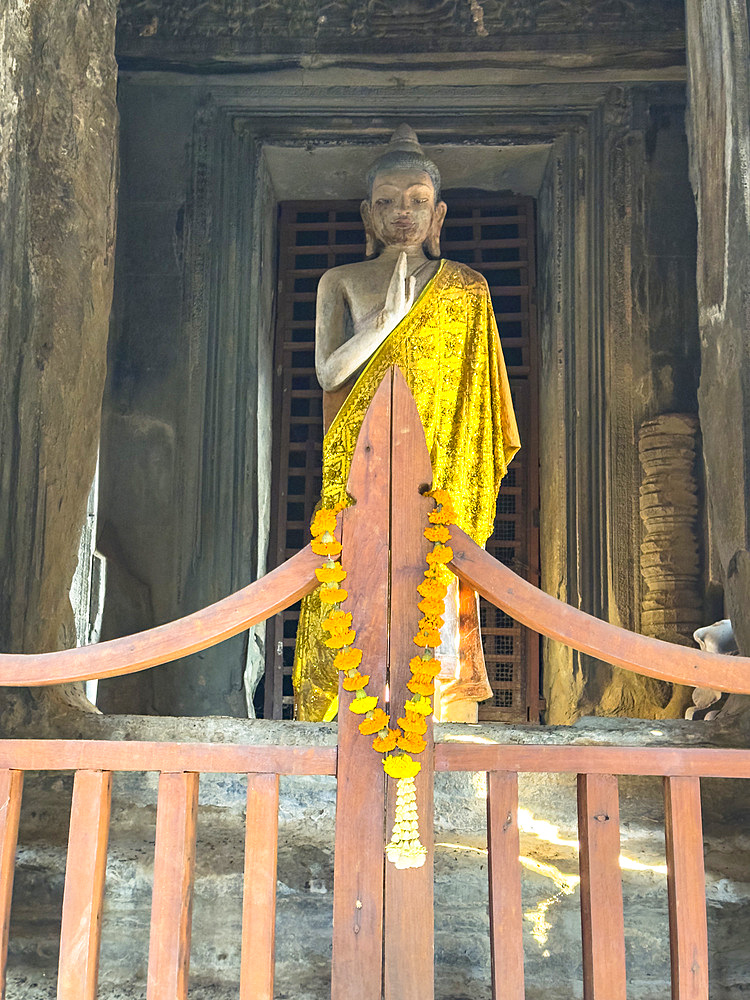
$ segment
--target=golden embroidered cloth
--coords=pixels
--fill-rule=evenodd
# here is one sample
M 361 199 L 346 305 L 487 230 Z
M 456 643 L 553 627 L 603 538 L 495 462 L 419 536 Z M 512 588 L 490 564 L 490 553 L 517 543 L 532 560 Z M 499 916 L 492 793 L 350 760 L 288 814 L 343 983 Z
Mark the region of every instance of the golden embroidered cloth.
M 493 531 L 497 494 L 507 466 L 520 445 L 509 386 L 486 279 L 466 265 L 444 260 L 408 314 L 389 335 L 364 368 L 325 435 L 323 446 L 322 506 L 329 507 L 349 499 L 345 489 L 357 437 L 369 404 L 388 369 L 395 364 L 402 370 L 420 414 L 433 467 L 433 486 L 449 490 L 457 516 L 456 524 L 482 546 Z M 303 601 L 297 636 L 293 677 L 296 719 L 308 721 L 330 721 L 337 711 L 338 679 L 333 663 L 334 652 L 323 644 L 321 604 L 315 591 Z

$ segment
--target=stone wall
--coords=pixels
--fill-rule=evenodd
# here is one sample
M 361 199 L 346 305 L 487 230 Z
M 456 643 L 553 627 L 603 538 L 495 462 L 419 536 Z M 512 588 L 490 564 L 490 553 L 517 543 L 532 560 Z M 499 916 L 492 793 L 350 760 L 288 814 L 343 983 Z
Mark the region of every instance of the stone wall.
M 115 0 L 46 0 L 31 5 L 23 0 L 9 0 L 0 16 L 0 358 L 0 650 L 38 652 L 76 644 L 72 611 L 68 596 L 97 455 L 113 272 L 117 154 L 116 66 L 114 56 Z
M 547 0 L 541 5 L 508 0 L 411 0 L 395 5 L 384 0 L 305 0 L 205 0 L 197 5 L 178 0 L 121 0 L 118 49 L 127 63 L 182 66 L 189 64 L 205 69 L 219 65 L 235 69 L 269 55 L 281 56 L 288 65 L 344 54 L 357 60 L 402 54 L 440 57 L 435 63 L 445 66 L 446 59 L 466 53 L 481 58 L 490 53 L 510 54 L 509 65 L 547 61 L 569 69 L 578 58 L 588 69 L 611 65 L 613 61 L 638 69 L 653 61 L 682 60 L 683 28 L 683 0 L 624 0 L 616 4 L 593 0 Z
M 230 594 L 264 573 L 269 519 L 271 344 L 276 273 L 276 198 L 253 139 L 243 134 L 213 98 L 212 88 L 200 86 L 121 86 L 122 136 L 121 225 L 102 443 L 100 499 L 100 547 L 107 560 L 107 582 L 101 638 L 112 638 L 178 618 Z M 247 716 L 248 708 L 243 682 L 246 666 L 256 681 L 263 660 L 262 629 L 154 671 L 101 683 L 98 703 L 105 712 Z

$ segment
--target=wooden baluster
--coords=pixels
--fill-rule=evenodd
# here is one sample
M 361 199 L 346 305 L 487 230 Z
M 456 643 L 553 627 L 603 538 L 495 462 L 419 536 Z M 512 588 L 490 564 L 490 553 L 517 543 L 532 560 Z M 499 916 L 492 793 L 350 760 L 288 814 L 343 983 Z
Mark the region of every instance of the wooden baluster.
M 524 967 L 518 817 L 518 778 L 516 773 L 494 771 L 487 774 L 487 822 L 489 901 L 492 990 L 493 1000 L 525 1000 Z
M 700 792 L 700 778 L 683 776 L 664 778 L 666 847 L 670 930 L 670 949 L 672 972 L 672 1000 L 708 1000 L 708 954 L 705 879 Z
M 112 779 L 111 772 L 95 770 L 78 770 L 74 779 L 62 914 L 57 996 L 59 1000 L 96 1000 L 97 992 L 102 913 L 108 844 Z
M 381 757 L 371 749 L 372 737 L 364 737 L 357 728 L 362 718 L 347 710 L 353 696 L 339 687 L 337 795 L 334 874 L 332 1000 L 381 1000 L 382 990 L 383 869 L 384 861 L 384 776 Z M 348 575 L 343 585 L 349 594 L 342 610 L 352 610 L 357 631 L 356 646 L 364 651 L 361 671 L 370 676 L 369 691 L 384 700 L 388 646 L 388 582 L 391 378 L 388 374 L 377 391 L 360 431 L 346 488 L 357 504 L 344 512 L 342 519 L 343 565 Z
M 4 1000 L 5 994 L 7 954 L 12 892 L 15 868 L 15 857 L 23 782 L 23 772 L 19 770 L 4 769 L 0 771 L 0 1000 Z
M 240 992 L 240 1000 L 273 1000 L 278 828 L 279 776 L 274 774 L 252 774 L 248 776 L 244 878 Z
M 616 776 L 599 774 L 578 774 L 578 825 L 580 845 L 580 879 L 584 1000 L 626 1000 L 625 944 L 621 872 L 619 864 L 620 845 L 618 783 Z
M 411 694 L 405 686 L 411 677 L 409 661 L 419 651 L 413 642 L 421 615 L 417 605 L 420 599 L 417 589 L 426 568 L 426 554 L 432 546 L 422 535 L 435 502 L 420 496 L 419 489 L 431 485 L 432 470 L 421 421 L 410 391 L 400 371 L 395 369 L 392 406 L 391 569 L 390 672 L 390 700 L 393 725 Z M 416 779 L 420 839 L 428 853 L 424 866 L 416 869 L 399 870 L 386 863 L 385 904 L 385 1000 L 431 1000 L 434 994 L 433 829 L 433 774 L 434 766 L 432 720 L 428 718 L 427 747 L 418 757 L 422 767 Z M 389 779 L 387 787 L 388 803 L 388 831 L 394 816 L 396 782 Z
M 187 996 L 190 944 L 199 775 L 195 772 L 164 772 L 160 775 L 157 811 L 154 873 L 148 971 L 147 1000 L 184 1000 Z

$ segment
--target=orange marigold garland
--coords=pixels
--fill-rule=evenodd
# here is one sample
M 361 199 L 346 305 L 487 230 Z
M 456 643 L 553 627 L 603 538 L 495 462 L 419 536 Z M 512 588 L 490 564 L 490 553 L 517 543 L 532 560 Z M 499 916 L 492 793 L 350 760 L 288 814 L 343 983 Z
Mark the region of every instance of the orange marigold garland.
M 444 601 L 451 576 L 446 566 L 453 554 L 447 543 L 451 538 L 448 525 L 454 522 L 455 516 L 447 491 L 435 489 L 430 494 L 437 506 L 429 515 L 430 523 L 423 534 L 435 545 L 427 557 L 428 566 L 418 590 L 422 599 L 418 606 L 423 615 L 414 642 L 423 651 L 409 661 L 412 677 L 407 686 L 413 697 L 405 705 L 404 716 L 398 719 L 400 729 L 390 729 L 390 716 L 378 707 L 378 698 L 367 693 L 368 676 L 358 672 L 363 653 L 353 645 L 356 637 L 351 613 L 341 611 L 339 606 L 347 597 L 347 591 L 340 586 L 347 575 L 336 558 L 342 550 L 334 535 L 339 508 L 317 510 L 311 526 L 313 551 L 326 557 L 324 565 L 316 571 L 322 604 L 331 609 L 321 625 L 328 634 L 324 644 L 337 651 L 334 663 L 343 674 L 343 688 L 354 693 L 349 709 L 364 717 L 359 725 L 361 734 L 374 737 L 373 748 L 382 755 L 385 773 L 397 780 L 396 805 L 393 832 L 386 849 L 387 858 L 399 868 L 421 867 L 427 853 L 419 838 L 415 778 L 422 765 L 411 756 L 425 750 L 426 717 L 432 713 L 431 697 L 440 665 L 435 655 L 443 622 Z

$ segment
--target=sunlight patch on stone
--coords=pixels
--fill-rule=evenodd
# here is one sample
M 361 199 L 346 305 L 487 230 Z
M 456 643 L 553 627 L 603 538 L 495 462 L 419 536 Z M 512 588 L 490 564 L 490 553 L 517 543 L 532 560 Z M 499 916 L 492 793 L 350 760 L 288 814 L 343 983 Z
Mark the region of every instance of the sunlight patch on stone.
M 578 841 L 560 837 L 559 827 L 544 820 L 535 818 L 529 810 L 519 807 L 518 814 L 519 832 L 531 834 L 549 843 L 569 847 L 578 850 Z
M 524 916 L 530 923 L 532 927 L 531 934 L 540 946 L 544 946 L 548 941 L 551 924 L 548 918 L 548 913 L 552 906 L 564 897 L 575 892 L 580 882 L 580 876 L 562 873 L 556 866 L 527 857 L 521 856 L 519 860 L 523 866 L 534 873 L 551 879 L 558 889 L 555 894 L 541 901 L 532 909 L 525 912 Z
M 667 875 L 667 865 L 651 865 L 640 862 L 621 854 L 619 858 L 620 869 L 632 871 L 648 871 L 662 875 Z
M 485 856 L 489 855 L 487 849 L 478 848 L 468 845 L 445 842 L 435 843 L 435 847 L 439 847 L 465 851 L 479 854 Z
M 450 742 L 455 743 L 470 743 L 486 745 L 497 745 L 498 741 L 484 737 L 468 735 L 441 734 L 439 742 L 446 743 Z

